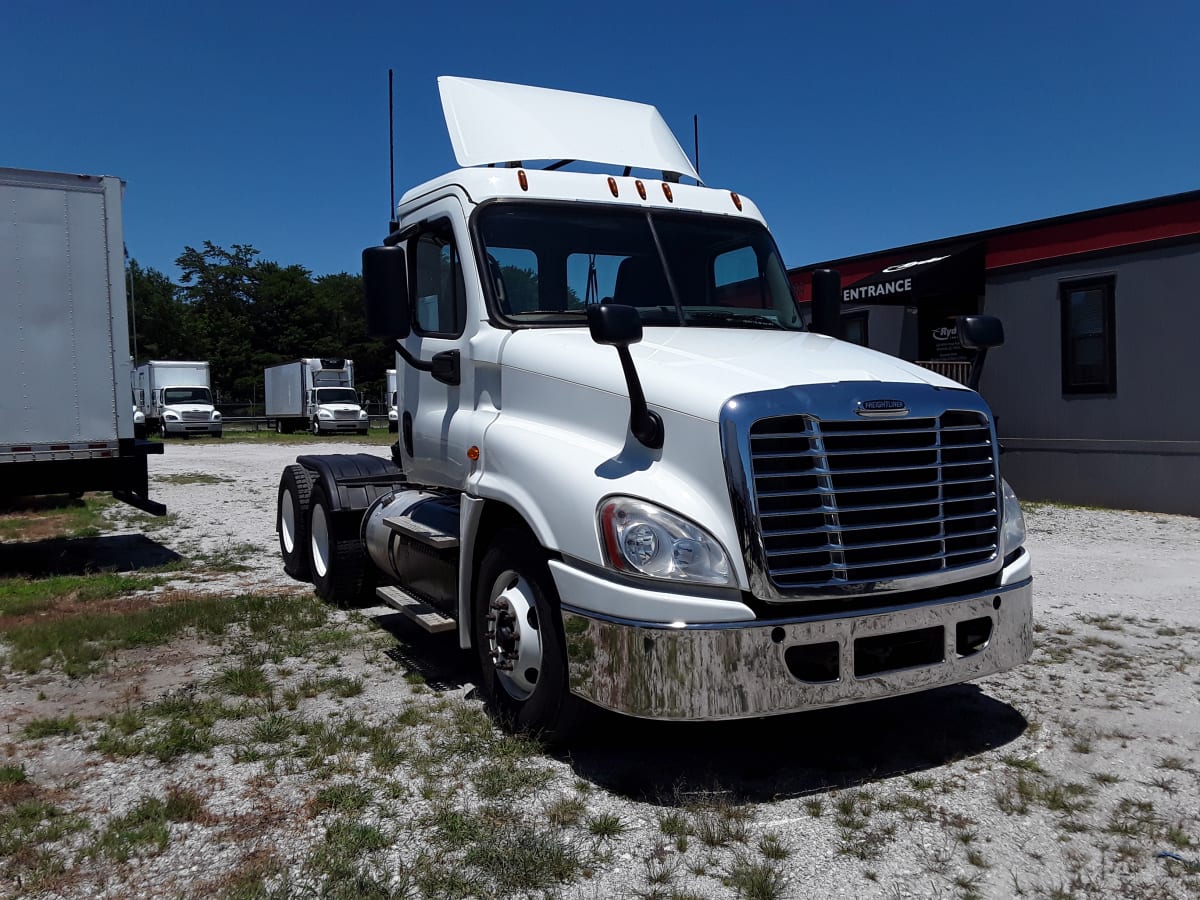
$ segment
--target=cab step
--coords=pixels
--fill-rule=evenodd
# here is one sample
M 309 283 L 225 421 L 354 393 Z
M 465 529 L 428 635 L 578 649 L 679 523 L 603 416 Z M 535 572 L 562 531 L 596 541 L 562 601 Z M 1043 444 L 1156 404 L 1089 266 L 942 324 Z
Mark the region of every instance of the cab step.
M 424 523 L 418 522 L 407 516 L 393 516 L 382 519 L 383 524 L 396 533 L 414 540 L 433 548 L 447 550 L 455 549 L 460 545 L 457 535 L 445 532 Z
M 447 616 L 426 602 L 414 597 L 397 586 L 381 586 L 376 588 L 376 595 L 388 605 L 403 614 L 429 633 L 439 633 L 454 630 L 456 626 L 456 620 Z

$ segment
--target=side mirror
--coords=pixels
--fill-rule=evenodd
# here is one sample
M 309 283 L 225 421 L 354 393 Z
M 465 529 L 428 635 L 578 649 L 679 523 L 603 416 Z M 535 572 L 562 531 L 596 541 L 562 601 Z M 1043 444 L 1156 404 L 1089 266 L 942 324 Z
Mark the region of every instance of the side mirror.
M 637 309 L 631 306 L 615 304 L 588 305 L 587 312 L 587 319 L 591 336 L 594 342 L 603 345 L 621 347 L 640 342 L 643 336 L 642 322 Z
M 406 337 L 410 333 L 411 317 L 408 290 L 406 252 L 403 245 L 393 246 L 378 246 L 365 249 L 362 254 L 362 267 L 365 296 L 367 334 L 373 337 L 394 338 Z
M 648 409 L 643 390 L 629 350 L 629 345 L 642 341 L 643 331 L 640 315 L 635 307 L 617 304 L 588 305 L 587 316 L 590 333 L 594 343 L 616 347 L 626 381 L 630 400 L 630 431 L 641 444 L 651 450 L 661 450 L 664 440 L 664 427 L 661 417 L 655 412 Z
M 961 345 L 967 349 L 984 350 L 1000 346 L 1004 343 L 1004 333 L 1001 320 L 993 316 L 986 315 L 958 316 L 956 322 L 958 337 Z

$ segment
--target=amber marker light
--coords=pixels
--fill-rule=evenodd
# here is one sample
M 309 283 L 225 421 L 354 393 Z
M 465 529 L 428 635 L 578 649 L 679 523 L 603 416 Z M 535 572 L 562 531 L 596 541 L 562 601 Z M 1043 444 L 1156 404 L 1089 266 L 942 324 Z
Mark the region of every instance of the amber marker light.
M 635 183 L 639 196 L 644 200 L 647 198 L 647 194 L 646 189 L 644 183 L 640 180 L 636 180 Z
M 518 172 L 518 179 L 521 189 L 527 191 L 528 189 L 528 181 L 526 173 L 522 168 Z
M 673 202 L 673 194 L 670 185 L 663 181 L 662 186 L 664 195 L 668 202 Z
M 467 451 L 467 458 L 472 461 L 477 461 L 481 455 L 478 446 L 472 445 Z
M 616 197 L 618 196 L 618 186 L 616 181 L 614 177 L 609 176 L 607 180 L 610 191 L 613 196 Z
M 742 211 L 743 207 L 742 201 L 739 195 L 735 192 L 731 192 L 731 197 L 735 206 L 738 211 Z

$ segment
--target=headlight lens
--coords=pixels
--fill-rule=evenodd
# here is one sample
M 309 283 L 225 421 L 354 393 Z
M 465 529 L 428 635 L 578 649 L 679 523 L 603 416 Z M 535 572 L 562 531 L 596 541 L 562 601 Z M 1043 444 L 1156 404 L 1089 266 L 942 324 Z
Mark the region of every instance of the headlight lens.
M 179 420 L 179 416 L 173 412 L 165 412 L 163 418 L 169 421 L 175 421 Z
M 652 504 L 630 498 L 616 497 L 603 501 L 598 512 L 600 532 L 609 564 L 617 570 L 657 578 L 713 585 L 734 585 L 732 570 L 727 554 L 718 542 L 704 530 L 687 520 Z
M 221 414 L 215 410 L 212 415 L 212 421 L 221 421 Z
M 1001 540 L 1002 557 L 1006 557 L 1011 553 L 1022 546 L 1026 538 L 1026 529 L 1022 511 L 1017 496 L 1007 481 L 1002 479 L 1003 509 L 1003 520 Z
M 359 415 L 359 419 L 364 419 L 368 418 L 367 412 L 360 410 Z
M 333 418 L 333 413 L 327 410 L 322 409 L 318 411 L 318 417 L 324 419 L 329 419 Z

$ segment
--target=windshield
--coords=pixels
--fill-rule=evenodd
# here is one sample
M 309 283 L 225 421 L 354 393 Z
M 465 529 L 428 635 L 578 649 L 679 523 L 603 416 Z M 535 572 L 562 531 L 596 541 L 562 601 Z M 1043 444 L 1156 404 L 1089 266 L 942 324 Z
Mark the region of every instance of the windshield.
M 605 207 L 588 204 L 505 203 L 484 207 L 478 214 L 478 231 L 485 249 L 492 299 L 499 316 L 517 325 L 586 325 L 586 306 L 597 303 L 616 303 L 637 307 L 645 324 L 802 330 L 802 321 L 784 268 L 769 232 L 758 222 L 723 216 Z
M 341 403 L 358 405 L 358 397 L 355 391 L 351 388 L 338 387 L 340 388 L 321 388 L 317 390 L 317 402 L 320 404 Z
M 163 390 L 163 405 L 192 403 L 212 405 L 211 396 L 208 388 L 200 387 L 172 387 Z

